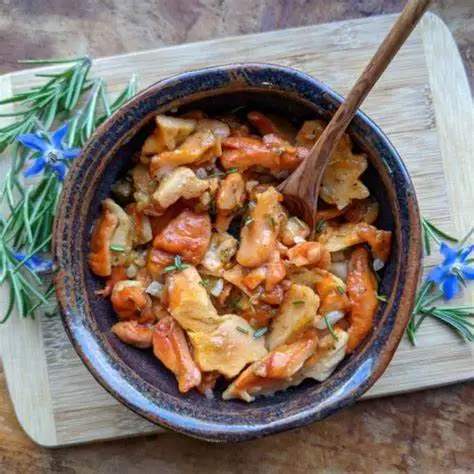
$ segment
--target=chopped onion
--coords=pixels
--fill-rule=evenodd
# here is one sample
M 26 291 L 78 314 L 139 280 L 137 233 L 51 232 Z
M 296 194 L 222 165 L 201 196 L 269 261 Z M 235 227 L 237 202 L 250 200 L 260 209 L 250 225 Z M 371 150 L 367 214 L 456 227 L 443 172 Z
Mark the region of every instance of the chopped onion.
M 344 317 L 345 313 L 342 311 L 336 310 L 330 312 L 326 314 L 326 318 L 328 322 L 332 325 Z M 323 317 L 315 324 L 316 328 L 321 330 L 326 329 L 326 322 L 324 317 Z
M 207 177 L 207 173 L 205 169 L 206 168 L 198 168 L 195 173 L 198 178 L 201 179 L 205 179 Z
M 136 277 L 138 270 L 137 266 L 135 264 L 131 264 L 131 265 L 127 267 L 126 272 L 127 277 L 131 279 Z
M 171 172 L 174 168 L 174 166 L 170 165 L 165 165 L 161 167 L 155 172 L 155 179 L 156 177 L 159 181 L 160 180 Z
M 332 262 L 329 271 L 334 274 L 340 278 L 344 281 L 347 279 L 348 271 L 348 263 L 346 262 Z
M 149 294 L 156 297 L 160 297 L 162 293 L 163 289 L 163 285 L 157 281 L 153 281 L 146 289 L 145 291 Z
M 384 268 L 384 262 L 380 259 L 376 258 L 373 262 L 373 267 L 374 271 L 378 271 Z
M 222 292 L 224 287 L 224 283 L 223 279 L 218 279 L 213 283 L 211 289 L 210 287 L 210 292 L 214 297 L 218 297 Z

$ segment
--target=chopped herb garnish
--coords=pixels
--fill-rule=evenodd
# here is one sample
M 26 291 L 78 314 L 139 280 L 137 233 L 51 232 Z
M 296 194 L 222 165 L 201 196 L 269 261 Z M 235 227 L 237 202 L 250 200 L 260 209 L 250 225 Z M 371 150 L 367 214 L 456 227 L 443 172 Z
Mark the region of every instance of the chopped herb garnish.
M 176 271 L 183 270 L 190 267 L 190 265 L 183 263 L 182 264 L 182 260 L 181 256 L 177 255 L 174 258 L 174 265 L 165 267 L 165 268 L 162 273 L 167 273 L 172 271 Z
M 210 284 L 210 281 L 208 279 L 204 279 L 199 282 L 204 288 L 208 288 Z
M 221 171 L 220 171 L 207 175 L 206 179 L 207 178 L 221 177 L 225 176 L 225 173 Z
M 327 318 L 327 316 L 324 316 L 324 321 L 325 319 L 326 326 L 329 332 L 333 338 L 334 339 L 337 341 L 338 341 L 338 338 L 331 324 Z
M 250 217 L 248 218 L 247 218 L 244 224 L 246 226 L 250 226 L 254 221 L 254 219 Z
M 261 337 L 268 332 L 268 328 L 266 327 L 259 329 L 255 331 L 253 337 L 255 338 L 259 338 Z
M 268 215 L 268 217 L 270 224 L 271 225 L 273 230 L 275 230 L 277 226 L 277 223 L 274 217 L 270 215 L 269 217 Z
M 216 210 L 216 203 L 215 199 L 211 199 L 210 203 L 209 204 L 209 213 L 212 215 L 216 215 L 217 211 Z
M 345 291 L 343 287 L 341 286 L 337 286 L 337 288 L 336 288 L 339 294 L 340 293 L 341 295 L 345 294 Z
M 110 250 L 118 252 L 123 252 L 125 251 L 125 247 L 121 245 L 119 245 L 113 244 L 109 246 Z
M 223 177 L 232 174 L 237 173 L 239 170 L 237 168 L 233 168 L 223 172 L 225 171 L 218 171 L 207 176 L 206 178 Z
M 318 233 L 322 232 L 326 224 L 324 220 L 318 220 L 314 228 L 315 232 Z
M 387 302 L 388 300 L 386 296 L 377 294 L 376 297 L 376 299 L 382 302 Z
M 230 299 L 226 305 L 229 307 L 234 309 L 239 310 L 241 309 L 240 304 L 240 298 L 232 298 L 234 299 Z
M 238 331 L 244 334 L 249 335 L 249 331 L 244 328 L 243 328 L 239 326 L 236 327 L 237 331 Z
M 305 301 L 303 300 L 296 300 L 291 304 L 296 305 L 304 305 L 305 303 Z
M 220 254 L 220 258 L 223 260 L 227 260 L 230 256 L 230 254 L 232 250 L 231 248 L 228 248 L 221 250 Z

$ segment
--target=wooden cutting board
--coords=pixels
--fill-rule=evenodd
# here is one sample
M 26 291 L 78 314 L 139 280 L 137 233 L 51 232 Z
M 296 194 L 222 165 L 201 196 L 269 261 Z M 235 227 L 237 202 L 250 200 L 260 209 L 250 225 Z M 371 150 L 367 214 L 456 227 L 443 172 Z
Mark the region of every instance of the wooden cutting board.
M 455 44 L 448 30 L 438 17 L 429 13 L 407 42 L 364 104 L 363 110 L 381 126 L 399 151 L 413 177 L 423 215 L 457 235 L 462 235 L 473 224 L 474 204 L 473 104 L 465 72 Z M 12 402 L 20 423 L 31 438 L 41 445 L 56 446 L 157 432 L 159 429 L 121 405 L 94 380 L 75 353 L 58 318 L 33 321 L 12 317 L 0 331 L 0 353 Z M 106 80 L 110 91 L 118 91 L 134 72 L 138 74 L 141 88 L 167 76 L 191 69 L 237 61 L 264 61 L 294 67 L 312 75 L 345 95 L 397 17 L 393 15 L 211 41 L 94 60 L 94 72 Z M 426 321 L 419 333 L 418 346 L 414 348 L 404 339 L 387 371 L 365 397 L 374 397 L 433 387 L 474 377 L 474 346 L 463 342 L 436 321 Z M 0 77 L 0 98 L 40 83 L 32 69 Z M 462 296 L 465 303 L 474 303 L 474 286 Z M 0 290 L 0 304 L 5 308 L 7 297 L 6 288 Z M 0 162 L 0 172 L 3 177 L 9 161 L 4 159 Z M 434 256 L 425 260 L 425 268 L 436 262 Z

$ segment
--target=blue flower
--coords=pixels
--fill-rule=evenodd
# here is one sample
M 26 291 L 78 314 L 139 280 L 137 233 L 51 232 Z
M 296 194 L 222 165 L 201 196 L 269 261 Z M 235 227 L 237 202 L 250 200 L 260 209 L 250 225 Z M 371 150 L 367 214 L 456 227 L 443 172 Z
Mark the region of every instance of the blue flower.
M 448 300 L 455 296 L 459 291 L 461 282 L 474 279 L 474 268 L 469 266 L 468 257 L 474 250 L 474 245 L 459 250 L 451 248 L 443 242 L 440 246 L 440 251 L 444 256 L 444 261 L 432 270 L 427 277 L 427 281 L 438 284 L 443 292 L 446 299 Z
M 58 175 L 58 179 L 62 182 L 67 172 L 67 165 L 63 162 L 74 158 L 79 153 L 80 149 L 76 148 L 71 149 L 64 146 L 63 142 L 68 130 L 67 122 L 51 134 L 44 131 L 33 133 L 17 135 L 17 140 L 24 146 L 36 150 L 35 157 L 31 160 L 32 164 L 24 173 L 24 177 L 29 177 L 34 176 L 42 172 L 47 168 L 51 169 Z
M 14 256 L 17 261 L 24 264 L 29 269 L 36 273 L 47 272 L 52 270 L 53 266 L 51 259 L 44 259 L 36 255 L 33 255 L 26 259 L 27 255 L 20 252 L 15 252 Z

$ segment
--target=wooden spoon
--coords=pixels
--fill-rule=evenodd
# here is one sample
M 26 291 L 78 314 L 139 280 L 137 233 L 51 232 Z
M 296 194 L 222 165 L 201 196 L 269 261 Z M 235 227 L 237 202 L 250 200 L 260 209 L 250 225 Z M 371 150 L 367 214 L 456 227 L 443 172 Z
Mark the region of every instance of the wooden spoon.
M 359 107 L 412 31 L 423 15 L 429 4 L 429 0 L 409 0 L 404 9 L 372 59 L 366 67 L 322 134 L 312 149 L 310 154 L 298 168 L 284 181 L 280 184 L 278 189 L 284 196 L 286 204 L 290 211 L 303 217 L 310 226 L 314 229 L 320 185 L 323 175 L 332 153 L 348 126 Z

